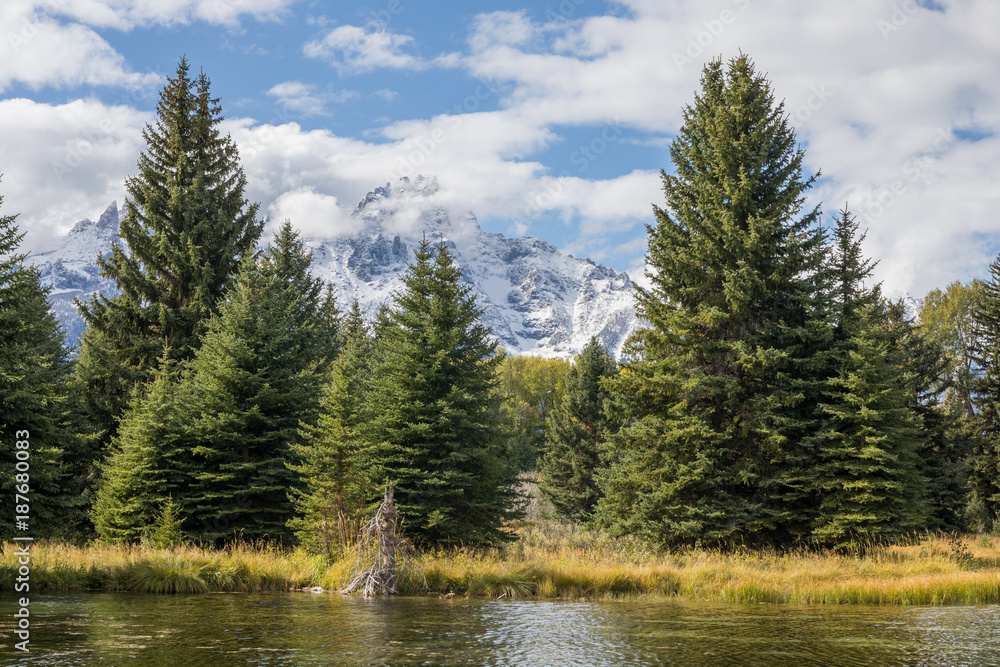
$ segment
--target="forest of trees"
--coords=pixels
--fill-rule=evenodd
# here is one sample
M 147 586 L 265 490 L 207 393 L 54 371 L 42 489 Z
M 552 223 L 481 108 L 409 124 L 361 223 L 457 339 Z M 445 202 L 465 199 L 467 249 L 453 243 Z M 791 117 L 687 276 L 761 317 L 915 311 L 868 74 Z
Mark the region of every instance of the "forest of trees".
M 389 484 L 393 483 L 404 534 L 418 546 L 487 545 L 508 541 L 526 506 L 524 474 L 533 472 L 553 517 L 663 546 L 803 545 L 848 549 L 925 530 L 1000 531 L 1000 257 L 987 278 L 932 291 L 914 320 L 873 279 L 876 260 L 863 255 L 864 231 L 848 209 L 830 217 L 803 204 L 818 175 L 804 172 L 804 153 L 766 78 L 743 56 L 708 64 L 669 153 L 675 169 L 661 172 L 665 201 L 647 226 L 649 288 L 634 291 L 641 327 L 618 360 L 595 338 L 571 361 L 507 356 L 480 319 L 482 311 L 446 240 L 424 239 L 394 296 L 370 319 L 357 304 L 337 304 L 331 287 L 310 275 L 311 256 L 288 220 L 263 249 L 258 207 L 245 199 L 246 182 L 235 143 L 219 131 L 223 113 L 205 74 L 192 78 L 184 59 L 161 93 L 155 123 L 146 127 L 137 175 L 126 179 L 126 214 L 112 255 L 94 259 L 117 290 L 77 304 L 87 324 L 77 351 L 68 348 L 36 269 L 26 263 L 15 215 L 0 210 L 0 427 L 5 470 L 15 471 L 17 432 L 30 431 L 33 536 L 73 540 L 226 542 L 257 539 L 298 545 L 333 559 L 347 548 Z M 11 538 L 15 510 L 8 502 L 0 537 Z M 10 498 L 19 479 L 8 473 L 0 484 Z

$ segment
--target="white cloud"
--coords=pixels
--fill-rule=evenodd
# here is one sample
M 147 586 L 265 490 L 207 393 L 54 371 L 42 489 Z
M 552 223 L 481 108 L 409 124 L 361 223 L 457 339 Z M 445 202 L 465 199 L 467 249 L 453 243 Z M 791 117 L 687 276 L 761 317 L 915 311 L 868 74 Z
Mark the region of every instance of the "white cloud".
M 303 53 L 308 57 L 324 60 L 342 73 L 363 73 L 378 69 L 396 69 L 421 70 L 432 66 L 443 67 L 456 67 L 460 61 L 456 54 L 443 54 L 429 61 L 403 51 L 414 43 L 412 36 L 396 34 L 384 29 L 373 30 L 351 25 L 343 25 L 331 30 L 320 39 L 307 42 L 303 48 Z
M 294 0 L 143 0 L 130 2 L 123 0 L 5 0 L 0 8 L 0 50 L 0 93 L 16 81 L 36 90 L 44 86 L 67 87 L 84 85 L 117 86 L 139 90 L 161 83 L 164 78 L 157 72 L 133 72 L 124 59 L 95 29 L 131 30 L 138 27 L 170 26 L 198 21 L 235 28 L 243 15 L 262 20 L 277 20 Z
M 55 15 L 61 15 L 90 26 L 123 30 L 154 25 L 170 26 L 198 21 L 231 27 L 238 27 L 240 17 L 247 16 L 257 20 L 270 21 L 278 20 L 286 14 L 295 0 L 6 0 L 12 2 L 28 5 Z
M 359 26 L 345 25 L 332 29 L 321 39 L 308 42 L 303 50 L 306 56 L 327 61 L 341 72 L 361 73 L 379 68 L 402 69 L 419 69 L 423 67 L 421 60 L 400 50 L 414 40 L 411 36 L 399 35 L 386 31 L 370 32 Z
M 693 101 L 702 65 L 710 58 L 748 53 L 768 76 L 807 149 L 807 169 L 822 169 L 824 178 L 812 199 L 827 202 L 827 220 L 852 191 L 891 201 L 877 216 L 865 210 L 871 226 L 866 248 L 881 262 L 877 272 L 889 289 L 922 294 L 932 287 L 985 272 L 983 239 L 1000 239 L 1000 224 L 995 215 L 998 195 L 990 159 L 1000 150 L 1000 47 L 988 29 L 1000 18 L 1000 7 L 989 0 L 947 0 L 938 11 L 913 2 L 852 0 L 841 3 L 804 3 L 788 0 L 729 0 L 709 5 L 628 0 L 622 15 L 532 23 L 522 14 L 499 13 L 480 16 L 474 23 L 464 64 L 472 75 L 504 83 L 503 111 L 528 127 L 593 126 L 614 122 L 659 136 L 673 135 L 680 125 L 682 108 Z M 595 201 L 580 230 L 584 236 L 613 228 L 614 207 Z M 949 135 L 967 129 L 986 136 L 977 142 L 957 141 L 941 155 L 933 146 L 939 130 Z M 552 208 L 576 206 L 574 184 L 565 182 L 566 196 Z M 878 210 L 858 195 L 852 195 L 851 208 Z M 601 178 L 599 187 L 587 186 L 579 196 L 610 186 Z M 535 189 L 552 182 L 540 173 Z M 665 151 L 662 166 L 671 168 Z M 651 201 L 662 203 L 659 191 Z
M 280 194 L 268 208 L 267 212 L 273 226 L 287 219 L 306 237 L 318 237 L 325 238 L 352 235 L 356 230 L 356 226 L 350 217 L 350 211 L 342 208 L 335 196 L 315 192 L 311 186 L 303 186 Z
M 243 118 L 226 122 L 240 146 L 252 198 L 273 216 L 289 215 L 296 225 L 341 233 L 354 203 L 373 187 L 402 176 L 437 174 L 441 188 L 434 201 L 506 223 L 506 229 L 545 235 L 541 220 L 555 220 L 572 239 L 564 245 L 576 254 L 622 259 L 617 265 L 640 267 L 643 244 L 626 240 L 651 219 L 650 204 L 664 201 L 657 172 L 619 167 L 609 152 L 563 174 L 549 163 L 564 126 L 592 128 L 595 139 L 612 123 L 626 129 L 621 142 L 661 146 L 680 127 L 683 106 L 693 101 L 702 65 L 711 58 L 749 52 L 771 81 L 807 151 L 807 169 L 824 173 L 810 200 L 824 203 L 826 222 L 846 200 L 870 228 L 866 248 L 877 260 L 888 290 L 922 294 L 930 288 L 983 273 L 1000 234 L 994 160 L 1000 149 L 1000 47 L 991 31 L 1000 19 L 1000 5 L 988 0 L 942 0 L 943 12 L 896 0 L 803 3 L 792 0 L 721 0 L 715 4 L 626 0 L 612 15 L 577 18 L 573 12 L 538 22 L 517 11 L 479 15 L 471 24 L 467 54 L 423 58 L 413 37 L 347 25 L 325 30 L 303 50 L 345 73 L 462 65 L 472 78 L 441 103 L 440 115 L 390 123 L 369 140 L 342 137 L 325 130 L 305 131 L 296 123 L 264 124 Z M 82 102 L 79 108 L 16 105 L 0 103 L 4 132 L 0 139 L 5 210 L 22 210 L 34 224 L 68 223 L 104 210 L 113 189 L 134 169 L 141 115 L 131 110 Z M 21 26 L 18 16 L 51 23 L 52 35 L 33 34 L 25 48 L 39 49 L 22 65 L 0 57 L 0 84 L 148 86 L 152 77 L 131 72 L 118 54 L 85 25 L 117 27 L 200 20 L 226 23 L 202 14 L 213 0 L 175 0 L 166 3 L 70 2 L 62 13 L 80 23 L 62 25 L 16 1 L 0 7 L 4 25 Z M 96 142 L 84 169 L 74 170 L 60 189 L 51 184 L 52 166 L 88 126 L 97 127 L 103 113 L 120 114 L 120 129 L 106 142 Z M 327 112 L 340 94 L 305 81 L 286 81 L 267 92 L 280 105 L 303 116 Z M 279 11 L 289 3 L 246 0 L 229 6 L 257 19 Z M 665 146 L 661 166 L 671 169 Z M 979 140 L 960 139 L 967 130 Z M 82 112 L 83 126 L 70 116 Z M 391 92 L 372 94 L 391 101 Z
M 136 162 L 143 145 L 141 133 L 143 127 L 153 117 L 125 106 L 108 106 L 94 101 L 80 100 L 65 105 L 47 105 L 24 99 L 0 100 L 0 126 L 6 129 L 0 136 L 0 171 L 3 175 L 0 192 L 5 197 L 3 214 L 19 214 L 18 223 L 27 234 L 24 247 L 36 250 L 50 247 L 54 238 L 66 232 L 74 222 L 87 217 L 95 219 L 113 199 L 123 203 L 125 177 L 136 173 Z
M 130 70 L 123 57 L 92 29 L 80 24 L 63 24 L 44 14 L 36 11 L 26 3 L 13 2 L 0 7 L 0 25 L 9 26 L 5 35 L 0 34 L 0 93 L 16 81 L 35 89 L 49 85 L 59 87 L 85 85 L 119 86 L 140 89 L 152 86 L 160 81 L 159 75 L 152 73 L 137 73 Z
M 307 117 L 322 115 L 329 115 L 328 105 L 342 103 L 359 97 L 359 92 L 348 90 L 343 90 L 336 92 L 318 92 L 315 85 L 294 81 L 288 81 L 276 85 L 267 91 L 268 96 L 274 98 L 284 111 Z M 285 113 L 281 116 L 286 117 L 289 113 Z

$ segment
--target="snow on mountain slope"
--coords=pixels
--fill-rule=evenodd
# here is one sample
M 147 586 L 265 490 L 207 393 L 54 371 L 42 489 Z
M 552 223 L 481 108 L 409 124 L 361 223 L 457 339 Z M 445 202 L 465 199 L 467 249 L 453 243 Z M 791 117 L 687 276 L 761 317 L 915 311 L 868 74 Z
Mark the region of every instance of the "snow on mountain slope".
M 364 198 L 352 215 L 357 227 L 350 237 L 303 239 L 313 254 L 313 274 L 333 284 L 342 308 L 346 309 L 355 298 L 371 316 L 402 285 L 401 278 L 423 237 L 435 243 L 443 239 L 463 269 L 463 276 L 477 294 L 484 321 L 510 353 L 569 358 L 580 352 L 593 335 L 618 357 L 625 339 L 639 326 L 634 311 L 631 282 L 628 276 L 590 261 L 566 256 L 543 240 L 531 237 L 511 238 L 482 231 L 473 214 L 450 211 L 436 203 L 437 183 L 433 178 L 416 177 L 375 189 Z M 98 275 L 95 259 L 100 254 L 107 256 L 117 232 L 121 213 L 114 202 L 96 222 L 82 220 L 50 251 L 29 257 L 41 270 L 43 283 L 52 287 L 53 310 L 61 320 L 71 342 L 75 342 L 83 327 L 72 298 L 84 299 L 97 289 L 110 294 L 114 287 Z
M 40 269 L 42 284 L 51 287 L 50 297 L 53 312 L 66 330 L 68 343 L 74 344 L 85 327 L 74 303 L 75 297 L 85 300 L 96 290 L 112 295 L 115 290 L 114 284 L 99 275 L 96 261 L 97 255 L 110 256 L 113 241 L 118 235 L 120 217 L 125 209 L 118 210 L 117 202 L 112 202 L 96 222 L 86 219 L 78 222 L 59 242 L 51 251 L 29 254 L 28 261 Z
M 443 240 L 463 268 L 463 277 L 477 293 L 484 321 L 509 352 L 568 358 L 580 352 L 591 336 L 596 336 L 614 355 L 620 355 L 623 342 L 637 327 L 630 279 L 626 273 L 619 273 L 588 260 L 568 257 L 540 238 L 511 238 L 482 231 L 472 213 L 456 214 L 433 203 L 438 183 L 433 179 L 418 177 L 412 182 L 405 178 L 369 193 L 352 214 L 358 228 L 353 238 L 311 239 L 306 244 L 313 253 L 313 273 L 333 283 L 340 302 L 345 308 L 356 298 L 370 315 L 402 285 L 401 276 L 423 237 L 436 244 Z

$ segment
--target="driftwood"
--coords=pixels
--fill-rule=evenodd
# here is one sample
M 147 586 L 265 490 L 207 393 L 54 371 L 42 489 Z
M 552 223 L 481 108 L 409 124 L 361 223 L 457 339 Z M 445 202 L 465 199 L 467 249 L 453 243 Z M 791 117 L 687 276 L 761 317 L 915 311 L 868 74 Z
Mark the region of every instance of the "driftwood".
M 405 563 L 406 558 L 405 547 L 407 542 L 396 535 L 397 517 L 396 508 L 393 501 L 394 487 L 390 485 L 385 492 L 385 496 L 374 516 L 361 530 L 359 542 L 356 546 L 357 558 L 354 573 L 349 582 L 340 592 L 345 593 L 359 592 L 365 597 L 378 595 L 395 594 L 398 571 Z

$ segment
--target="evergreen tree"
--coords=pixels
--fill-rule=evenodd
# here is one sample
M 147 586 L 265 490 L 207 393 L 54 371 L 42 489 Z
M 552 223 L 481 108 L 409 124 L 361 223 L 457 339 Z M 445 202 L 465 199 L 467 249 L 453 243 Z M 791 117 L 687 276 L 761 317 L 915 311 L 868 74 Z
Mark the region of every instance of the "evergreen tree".
M 610 465 L 598 478 L 605 496 L 599 504 L 596 518 L 614 534 L 636 533 L 665 544 L 771 539 L 785 508 L 772 506 L 775 471 L 789 445 L 809 430 L 812 419 L 807 391 L 814 391 L 809 364 L 829 327 L 814 313 L 822 255 L 822 237 L 816 209 L 799 216 L 804 197 L 816 177 L 803 177 L 801 152 L 781 104 L 775 105 L 770 86 L 745 55 L 724 64 L 717 60 L 704 67 L 701 92 L 684 113 L 684 123 L 669 150 L 677 173 L 662 174 L 667 208 L 653 207 L 658 224 L 647 227 L 650 290 L 636 288 L 637 314 L 649 325 L 634 336 L 622 373 L 612 384 L 611 412 L 623 421 L 623 429 L 608 441 Z
M 298 515 L 288 523 L 301 543 L 313 551 L 324 554 L 329 562 L 353 544 L 366 507 L 366 499 L 378 491 L 369 476 L 362 456 L 364 442 L 360 434 L 367 418 L 364 412 L 374 352 L 372 340 L 365 326 L 356 300 L 347 321 L 347 332 L 342 353 L 334 363 L 320 403 L 320 416 L 317 425 L 303 424 L 300 429 L 301 442 L 293 444 L 292 449 L 302 464 L 289 466 L 302 477 L 305 489 L 293 489 L 293 497 Z
M 832 333 L 827 346 L 815 355 L 825 376 L 818 412 L 817 429 L 791 448 L 781 475 L 790 533 L 836 547 L 856 547 L 868 540 L 890 539 L 918 526 L 924 518 L 924 483 L 917 454 L 923 445 L 920 413 L 928 379 L 908 373 L 918 365 L 911 361 L 903 341 L 910 329 L 898 307 L 886 303 L 872 277 L 876 263 L 865 257 L 861 246 L 865 238 L 856 219 L 843 209 L 831 233 L 824 276 L 828 281 L 828 312 Z
M 264 269 L 283 281 L 289 292 L 298 296 L 295 311 L 296 327 L 306 327 L 313 338 L 303 344 L 313 348 L 319 369 L 324 369 L 338 356 L 340 344 L 340 314 L 331 285 L 324 285 L 322 280 L 311 275 L 312 254 L 306 249 L 298 231 L 294 229 L 290 221 L 286 219 L 281 225 L 268 253 L 264 255 Z
M 165 352 L 158 372 L 145 392 L 133 397 L 130 407 L 123 418 L 121 428 L 113 440 L 91 511 L 91 517 L 98 536 L 109 542 L 136 542 L 150 533 L 167 502 L 186 493 L 191 481 L 191 425 L 182 409 L 191 402 L 190 384 L 175 362 L 169 360 L 170 355 Z
M 7 499 L 0 526 L 0 539 L 7 540 L 16 535 L 39 537 L 62 535 L 81 527 L 81 485 L 69 475 L 76 471 L 72 465 L 87 445 L 87 440 L 77 434 L 67 390 L 72 364 L 65 346 L 64 334 L 49 309 L 48 290 L 41 285 L 38 270 L 23 263 L 26 255 L 17 251 L 22 237 L 16 225 L 16 216 L 0 215 L 0 437 L 3 443 L 1 491 Z M 17 515 L 29 517 L 27 529 L 16 529 L 15 519 Z M 15 501 L 16 492 L 26 496 L 28 501 Z
M 821 407 L 829 422 L 814 438 L 820 461 L 811 472 L 820 501 L 812 536 L 816 541 L 840 548 L 856 548 L 868 542 L 896 538 L 907 531 L 922 527 L 924 518 L 924 482 L 919 473 L 920 422 L 909 406 L 891 342 L 885 334 L 884 315 L 877 307 L 866 307 L 851 323 L 853 330 L 843 349 L 837 376 L 831 379 L 827 400 Z
M 893 354 L 902 360 L 902 378 L 910 409 L 919 421 L 918 473 L 926 482 L 924 501 L 928 515 L 924 527 L 931 530 L 960 531 L 965 529 L 969 490 L 968 483 L 969 463 L 976 437 L 969 427 L 971 420 L 963 411 L 962 404 L 950 390 L 953 386 L 953 359 L 940 342 L 929 336 L 923 327 L 917 327 L 907 318 L 901 301 L 890 305 L 889 318 L 895 329 Z
M 986 530 L 994 530 L 1000 520 L 1000 256 L 989 266 L 990 278 L 980 283 L 972 310 L 973 323 L 972 358 L 980 373 L 973 383 L 973 400 L 977 417 L 979 436 L 973 443 L 974 450 L 970 460 L 970 485 L 972 489 L 971 503 L 979 507 L 980 521 Z
M 237 147 L 229 136 L 222 136 L 218 127 L 223 119 L 218 99 L 211 96 L 209 78 L 203 73 L 191 80 L 187 61 L 182 58 L 175 73 L 160 94 L 155 125 L 147 125 L 143 133 L 147 148 L 138 159 L 138 175 L 126 180 L 126 213 L 110 258 L 97 258 L 103 276 L 114 282 L 118 294 L 108 297 L 97 295 L 78 306 L 89 328 L 82 339 L 80 376 L 93 398 L 95 423 L 107 433 L 114 432 L 114 420 L 122 413 L 132 389 L 148 379 L 165 344 L 175 359 L 191 359 L 208 320 L 242 259 L 251 252 L 261 230 L 256 204 L 248 205 L 244 197 L 246 179 L 239 165 Z
M 296 440 L 300 422 L 314 423 L 318 415 L 321 378 L 320 368 L 328 362 L 329 346 L 318 334 L 324 316 L 315 308 L 319 290 L 310 296 L 296 292 L 302 284 L 309 284 L 306 256 L 301 245 L 280 243 L 269 248 L 260 260 L 246 259 L 232 289 L 191 364 L 192 400 L 181 412 L 185 420 L 194 425 L 191 486 L 180 501 L 202 539 L 218 541 L 238 535 L 247 539 L 278 539 L 291 536 L 286 524 L 295 513 L 288 494 L 301 485 L 300 477 L 288 465 L 298 463 L 289 445 Z M 280 267 L 297 267 L 288 273 Z
M 443 241 L 435 251 L 425 239 L 403 280 L 404 289 L 393 297 L 395 310 L 383 309 L 378 320 L 378 363 L 369 397 L 366 457 L 370 462 L 372 478 L 382 485 L 396 484 L 396 500 L 407 536 L 422 544 L 477 544 L 505 538 L 504 522 L 519 515 L 520 503 L 515 489 L 516 467 L 508 460 L 501 432 L 496 367 L 502 361 L 489 330 L 479 322 L 481 311 Z M 372 502 L 382 492 L 373 488 Z
M 247 257 L 192 361 L 176 362 L 169 350 L 164 352 L 161 372 L 144 393 L 135 396 L 114 443 L 94 509 L 94 522 L 103 538 L 115 541 L 134 541 L 154 530 L 167 502 L 178 505 L 178 520 L 190 537 L 216 542 L 237 536 L 249 539 L 279 539 L 289 535 L 285 524 L 294 512 L 287 494 L 301 483 L 287 464 L 295 461 L 288 444 L 295 440 L 300 421 L 316 420 L 320 382 L 319 368 L 328 362 L 329 341 L 318 334 L 328 318 L 318 307 L 322 302 L 321 287 L 309 277 L 309 256 L 288 225 L 261 257 Z
M 565 396 L 551 416 L 551 424 L 546 433 L 545 455 L 541 459 L 539 470 L 541 477 L 539 488 L 543 496 L 551 502 L 559 514 L 571 520 L 581 522 L 588 520 L 600 496 L 594 476 L 600 465 L 600 445 L 606 438 L 606 431 L 609 425 L 603 408 L 607 392 L 602 381 L 617 374 L 617 364 L 596 338 L 592 337 L 567 374 Z
M 859 222 L 846 210 L 841 210 L 826 241 L 824 263 L 816 275 L 820 296 L 814 299 L 815 316 L 827 324 L 827 334 L 813 353 L 813 391 L 805 405 L 815 406 L 813 412 L 806 417 L 811 427 L 788 445 L 776 478 L 778 483 L 775 492 L 784 508 L 783 527 L 789 538 L 800 539 L 810 537 L 818 522 L 823 521 L 819 505 L 825 491 L 837 481 L 824 476 L 836 472 L 835 467 L 824 465 L 828 441 L 822 434 L 830 429 L 830 398 L 832 394 L 843 397 L 843 387 L 834 388 L 834 384 L 842 382 L 851 365 L 850 353 L 860 330 L 862 318 L 875 327 L 874 315 L 882 305 L 880 284 L 871 284 L 873 272 L 877 263 L 864 256 L 862 245 L 866 233 L 858 234 Z

